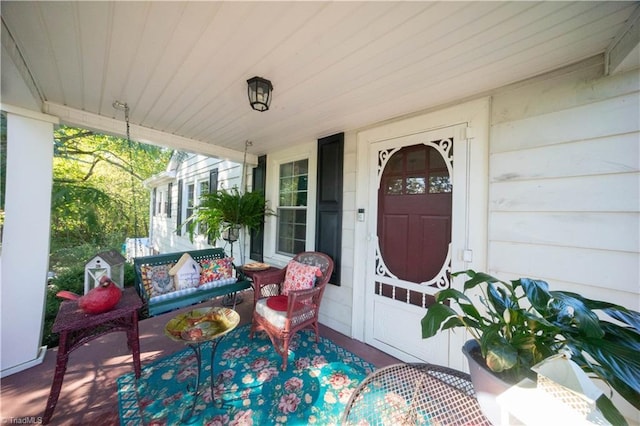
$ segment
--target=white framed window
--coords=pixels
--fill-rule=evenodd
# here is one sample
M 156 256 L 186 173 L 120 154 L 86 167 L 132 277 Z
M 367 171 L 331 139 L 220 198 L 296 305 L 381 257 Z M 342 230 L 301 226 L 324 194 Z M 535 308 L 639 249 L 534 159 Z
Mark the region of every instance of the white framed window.
M 191 217 L 199 204 L 202 196 L 209 193 L 209 180 L 195 180 L 185 184 L 184 187 L 185 195 L 183 203 L 185 215 L 185 220 Z M 199 223 L 195 230 L 194 234 L 199 235 L 206 233 L 206 225 Z
M 198 197 L 198 201 L 204 195 L 209 193 L 209 182 L 205 180 L 204 181 L 200 181 L 198 185 L 199 186 Z
M 316 170 L 316 143 L 309 143 L 294 146 L 286 150 L 269 154 L 266 175 L 266 189 L 265 194 L 268 203 L 277 215 L 267 217 L 265 222 L 264 249 L 265 260 L 278 264 L 285 264 L 296 254 L 303 251 L 313 250 L 315 246 Z
M 186 201 L 185 199 L 186 206 L 186 219 L 190 218 L 194 214 L 195 200 L 195 183 L 186 183 Z
M 277 214 L 277 231 L 276 252 L 285 255 L 293 255 L 305 251 L 307 235 L 308 175 L 308 158 L 281 164 L 279 168 L 279 188 Z
M 204 195 L 209 193 L 209 182 L 205 180 L 206 181 L 199 181 L 198 184 L 198 192 L 197 196 L 198 200 L 198 204 L 200 204 L 200 201 L 203 196 Z M 206 234 L 207 230 L 207 225 L 203 223 L 199 223 L 201 224 L 198 224 L 197 233 L 201 235 L 202 235 Z
M 173 184 L 172 182 L 168 183 L 166 202 L 165 200 L 165 206 L 166 216 L 169 218 L 173 217 L 172 216 L 172 211 L 173 189 Z

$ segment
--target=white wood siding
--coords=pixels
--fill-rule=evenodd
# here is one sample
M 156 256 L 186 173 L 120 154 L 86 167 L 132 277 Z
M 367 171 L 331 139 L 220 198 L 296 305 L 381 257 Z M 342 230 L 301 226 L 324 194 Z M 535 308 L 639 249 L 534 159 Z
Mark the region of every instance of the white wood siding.
M 640 306 L 640 70 L 602 78 L 603 64 L 595 58 L 585 62 L 496 92 L 493 99 L 490 145 L 488 271 L 504 280 L 525 276 L 547 280 L 551 288 L 573 291 L 587 297 L 617 303 L 638 311 Z M 613 402 L 633 424 L 640 424 L 640 413 L 616 395 Z
M 211 247 L 203 237 L 196 236 L 193 242 L 190 241 L 188 233 L 184 230 L 180 236 L 176 232 L 178 213 L 178 209 L 182 209 L 182 222 L 186 221 L 185 208 L 187 197 L 186 185 L 193 183 L 208 182 L 210 170 L 218 168 L 218 189 L 229 189 L 235 186 L 240 186 L 241 164 L 200 155 L 192 155 L 179 165 L 173 182 L 171 198 L 172 203 L 171 208 L 172 213 L 171 217 L 167 217 L 166 213 L 156 211 L 156 215 L 151 216 L 150 233 L 150 244 L 159 254 Z M 178 206 L 178 183 L 181 179 L 184 185 L 183 192 L 182 206 Z M 157 190 L 167 192 L 169 182 L 158 185 Z M 217 245 L 224 247 L 226 242 L 222 241 Z M 237 243 L 233 251 L 238 249 Z
M 600 57 L 500 90 L 493 95 L 490 151 L 488 271 L 504 279 L 526 276 L 547 280 L 554 289 L 569 289 L 587 296 L 622 304 L 633 309 L 640 309 L 640 110 L 639 106 L 640 74 L 638 70 L 610 77 L 602 77 L 603 64 Z

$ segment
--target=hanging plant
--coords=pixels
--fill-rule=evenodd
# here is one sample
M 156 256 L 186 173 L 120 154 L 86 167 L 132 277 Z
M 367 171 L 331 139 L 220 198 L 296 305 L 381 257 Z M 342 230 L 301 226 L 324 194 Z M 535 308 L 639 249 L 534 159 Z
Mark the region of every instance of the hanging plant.
M 232 228 L 238 228 L 251 230 L 258 230 L 264 222 L 265 216 L 275 214 L 267 205 L 265 198 L 260 192 L 248 192 L 240 193 L 236 187 L 229 190 L 221 190 L 203 195 L 198 206 L 191 217 L 187 219 L 187 229 L 192 242 L 196 230 L 205 235 L 212 241 L 219 239 L 224 232 Z

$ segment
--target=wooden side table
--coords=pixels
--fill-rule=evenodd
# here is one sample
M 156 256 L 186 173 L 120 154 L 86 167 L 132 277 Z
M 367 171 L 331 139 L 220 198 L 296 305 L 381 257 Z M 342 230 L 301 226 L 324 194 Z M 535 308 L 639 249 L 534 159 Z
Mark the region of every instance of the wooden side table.
M 126 331 L 128 345 L 132 352 L 135 375 L 139 378 L 141 370 L 138 325 L 138 311 L 144 304 L 133 287 L 123 290 L 122 298 L 112 310 L 101 314 L 86 314 L 79 307 L 77 301 L 64 301 L 61 305 L 52 328 L 52 332 L 59 333 L 60 337 L 54 377 L 43 418 L 43 424 L 48 424 L 53 414 L 60 392 L 70 352 L 90 341 L 105 334 L 116 331 Z
M 256 273 L 269 272 L 281 269 L 282 268 L 277 268 L 273 266 L 269 266 L 268 268 L 256 270 L 250 269 L 248 269 L 243 266 L 242 269 L 243 272 L 248 278 L 253 279 Z
M 278 285 L 282 280 L 278 278 L 272 279 L 272 274 L 274 273 L 279 274 L 283 269 L 270 266 L 268 268 L 259 270 L 246 269 L 242 266 L 242 271 L 245 276 L 252 281 L 254 292 L 254 306 L 260 298 L 269 296 L 279 294 L 279 289 Z M 272 280 L 275 283 L 273 288 L 267 287 L 263 288 L 265 284 L 270 284 Z M 258 278 L 262 275 L 267 279 L 263 281 Z

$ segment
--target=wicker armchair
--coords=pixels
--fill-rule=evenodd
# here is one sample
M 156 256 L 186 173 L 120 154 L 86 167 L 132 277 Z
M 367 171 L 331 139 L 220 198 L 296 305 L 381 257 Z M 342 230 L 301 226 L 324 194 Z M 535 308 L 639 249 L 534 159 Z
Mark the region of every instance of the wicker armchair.
M 388 366 L 375 371 L 362 381 L 350 397 L 341 420 L 342 425 L 400 426 L 433 425 L 460 425 L 489 426 L 492 424 L 485 417 L 479 407 L 473 387 L 468 374 L 447 367 L 429 364 L 407 364 L 403 363 Z
M 253 281 L 255 302 L 250 335 L 251 339 L 256 331 L 265 331 L 273 343 L 275 349 L 282 357 L 282 370 L 287 370 L 287 364 L 290 340 L 300 329 L 311 328 L 315 331 L 316 343 L 319 337 L 318 320 L 320 305 L 325 287 L 332 273 L 334 265 L 332 259 L 325 254 L 317 252 L 304 252 L 295 256 L 293 260 L 306 265 L 318 266 L 322 275 L 316 278 L 315 285 L 309 289 L 290 291 L 286 300 L 286 310 L 274 310 L 267 305 L 268 298 L 281 295 L 287 271 L 287 267 L 277 270 L 272 270 L 253 274 Z

